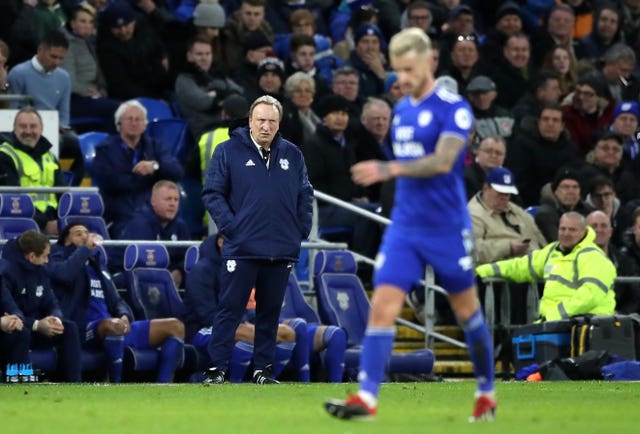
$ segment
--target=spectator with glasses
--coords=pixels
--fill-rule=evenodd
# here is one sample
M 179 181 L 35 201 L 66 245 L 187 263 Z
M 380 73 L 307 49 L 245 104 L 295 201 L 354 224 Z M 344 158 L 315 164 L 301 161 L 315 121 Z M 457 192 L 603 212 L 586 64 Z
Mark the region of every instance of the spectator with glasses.
M 604 175 L 598 175 L 591 179 L 589 190 L 585 202 L 596 210 L 605 214 L 608 218 L 610 222 L 609 226 L 612 230 L 611 238 L 611 242 L 617 246 L 622 246 L 623 232 L 627 229 L 624 220 L 624 212 L 622 211 L 621 202 L 616 196 L 615 188 L 612 180 L 608 177 Z
M 504 139 L 499 136 L 490 136 L 483 138 L 475 152 L 475 158 L 473 162 L 465 168 L 464 173 L 465 186 L 468 200 L 481 190 L 487 174 L 494 168 L 503 166 L 506 155 L 506 145 Z
M 525 95 L 529 87 L 529 80 L 532 75 L 532 71 L 530 65 L 530 44 L 529 39 L 524 33 L 516 33 L 508 37 L 502 52 L 502 59 L 495 65 L 495 69 L 491 75 L 498 88 L 498 96 L 495 103 L 510 110 L 522 96 Z
M 458 90 L 460 94 L 464 94 L 466 87 L 473 78 L 483 74 L 486 72 L 480 59 L 479 50 L 475 34 L 466 36 L 458 36 L 454 42 L 450 54 L 450 65 L 449 69 L 440 75 L 448 75 L 455 79 L 458 85 Z
M 357 70 L 350 66 L 344 66 L 335 70 L 333 74 L 333 79 L 331 89 L 334 94 L 344 97 L 348 103 L 348 111 L 351 129 L 357 126 L 357 121 L 360 117 L 362 108 L 364 104 L 365 100 L 359 93 L 360 78 Z

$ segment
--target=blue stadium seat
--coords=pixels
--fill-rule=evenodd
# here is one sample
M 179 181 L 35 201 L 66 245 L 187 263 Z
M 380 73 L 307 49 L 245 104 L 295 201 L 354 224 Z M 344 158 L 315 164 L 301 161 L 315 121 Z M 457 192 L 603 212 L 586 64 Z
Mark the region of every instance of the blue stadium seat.
M 320 319 L 314 309 L 308 304 L 303 295 L 297 280 L 292 272 L 289 277 L 284 300 L 281 310 L 281 318 L 292 318 L 296 317 L 303 318 L 308 323 L 320 323 Z
M 320 251 L 316 256 L 314 264 L 314 280 L 318 298 L 318 310 L 323 323 L 339 326 L 347 332 L 347 349 L 345 361 L 345 372 L 348 377 L 354 378 L 359 364 L 360 348 L 367 326 L 370 304 L 360 280 L 356 274 L 357 268 L 355 257 L 349 251 Z M 432 372 L 435 357 L 432 351 L 425 349 L 402 354 L 393 353 L 387 366 L 387 373 L 392 374 L 428 374 Z
M 147 112 L 147 118 L 149 123 L 156 121 L 160 119 L 169 119 L 174 117 L 170 106 L 166 102 L 159 100 L 150 98 L 140 97 L 135 99 L 142 104 L 146 108 Z
M 535 216 L 539 208 L 538 204 L 533 206 L 530 206 L 526 208 L 525 209 L 526 212 L 533 216 Z
M 187 121 L 175 118 L 164 118 L 150 121 L 147 127 L 146 131 L 149 136 L 161 144 L 175 157 L 182 161 L 186 158 L 188 149 L 190 145 L 189 140 L 190 138 Z
M 102 132 L 91 131 L 79 135 L 78 138 L 83 157 L 86 172 L 91 175 L 93 158 L 95 158 L 95 149 L 97 144 L 98 144 L 108 137 L 109 133 Z
M 11 239 L 21 234 L 27 230 L 34 230 L 39 231 L 39 228 L 33 217 L 35 213 L 35 208 L 32 199 L 28 194 L 12 193 L 2 193 L 0 196 L 0 239 Z
M 109 239 L 109 235 L 106 223 L 102 217 L 104 210 L 104 203 L 100 194 L 92 192 L 66 192 L 60 197 L 58 208 L 58 224 L 60 232 L 70 221 L 80 222 L 87 226 L 88 231 L 99 234 L 105 239 Z

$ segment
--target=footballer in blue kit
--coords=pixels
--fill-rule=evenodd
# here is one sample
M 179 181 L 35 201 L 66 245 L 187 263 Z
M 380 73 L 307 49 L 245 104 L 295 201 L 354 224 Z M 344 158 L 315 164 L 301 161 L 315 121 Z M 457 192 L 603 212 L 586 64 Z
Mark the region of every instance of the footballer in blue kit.
M 356 164 L 351 168 L 353 181 L 365 186 L 397 177 L 394 206 L 391 215 L 392 224 L 387 228 L 376 261 L 374 280 L 375 288 L 360 360 L 358 393 L 343 400 L 328 400 L 324 407 L 331 415 L 344 419 L 371 418 L 377 414 L 378 395 L 386 364 L 392 350 L 395 333 L 395 319 L 403 307 L 406 294 L 422 277 L 427 265 L 432 266 L 442 285 L 448 292 L 450 305 L 464 331 L 477 383 L 474 406 L 470 421 L 493 420 L 497 406 L 494 384 L 494 369 L 492 339 L 481 309 L 474 280 L 473 235 L 467 204 L 463 176 L 463 156 L 473 123 L 473 115 L 468 103 L 458 95 L 435 85 L 432 69 L 431 41 L 420 29 L 410 28 L 396 34 L 389 44 L 390 61 L 402 87 L 410 89 L 410 94 L 398 102 L 394 110 L 390 135 L 395 161 L 370 160 Z

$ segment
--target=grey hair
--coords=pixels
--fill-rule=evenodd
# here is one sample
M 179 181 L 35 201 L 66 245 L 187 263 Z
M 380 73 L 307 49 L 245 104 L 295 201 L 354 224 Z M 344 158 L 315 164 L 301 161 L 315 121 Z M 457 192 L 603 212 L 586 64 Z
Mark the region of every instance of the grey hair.
M 300 83 L 305 82 L 309 84 L 315 94 L 316 89 L 315 82 L 313 78 L 306 73 L 301 71 L 298 71 L 293 74 L 286 80 L 284 85 L 285 93 L 288 97 L 291 97 L 293 93 L 298 87 Z
M 431 41 L 429 37 L 425 32 L 418 28 L 407 28 L 394 35 L 391 39 L 389 46 L 389 54 L 392 56 L 400 56 L 411 51 L 413 51 L 422 56 L 431 56 Z
M 609 48 L 605 53 L 603 57 L 604 62 L 607 63 L 617 61 L 625 61 L 626 63 L 635 64 L 636 62 L 636 56 L 634 50 L 625 44 L 623 43 L 616 43 Z
M 271 96 L 267 95 L 262 96 L 257 98 L 251 105 L 249 111 L 249 117 L 252 117 L 253 111 L 256 106 L 260 104 L 264 104 L 269 105 L 275 107 L 278 112 L 280 116 L 280 121 L 283 116 L 283 108 L 280 102 L 275 98 Z
M 145 128 L 148 123 L 148 114 L 147 110 L 142 103 L 135 99 L 131 99 L 122 103 L 115 112 L 114 117 L 116 127 L 117 131 L 120 131 L 120 120 L 124 113 L 128 108 L 134 107 L 138 109 L 143 113 L 144 118 L 144 122 Z

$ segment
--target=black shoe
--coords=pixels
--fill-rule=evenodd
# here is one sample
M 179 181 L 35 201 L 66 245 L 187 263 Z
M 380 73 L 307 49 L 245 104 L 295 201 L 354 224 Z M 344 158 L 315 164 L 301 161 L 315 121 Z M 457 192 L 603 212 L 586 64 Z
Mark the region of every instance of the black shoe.
M 278 381 L 272 378 L 273 366 L 268 364 L 263 370 L 255 370 L 253 374 L 252 381 L 256 384 L 280 384 Z
M 222 384 L 226 382 L 225 376 L 225 372 L 217 368 L 209 368 L 204 374 L 203 384 Z

